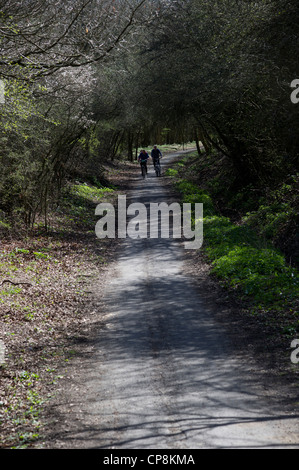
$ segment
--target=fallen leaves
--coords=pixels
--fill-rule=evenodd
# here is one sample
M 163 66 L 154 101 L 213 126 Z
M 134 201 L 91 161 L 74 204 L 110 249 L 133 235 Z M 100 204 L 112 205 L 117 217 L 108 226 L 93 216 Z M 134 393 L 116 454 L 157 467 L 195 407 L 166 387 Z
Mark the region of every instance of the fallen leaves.
M 72 358 L 72 349 L 68 345 L 73 343 L 73 339 L 89 324 L 89 313 L 95 311 L 90 302 L 90 296 L 86 293 L 88 284 L 95 278 L 100 278 L 104 269 L 103 256 L 106 262 L 111 253 L 111 243 L 102 243 L 101 258 L 97 258 L 97 240 L 89 236 L 73 233 L 73 240 L 46 236 L 28 239 L 24 242 L 16 241 L 7 241 L 0 246 L 0 292 L 0 339 L 5 346 L 5 362 L 0 368 L 0 439 L 2 448 L 21 447 L 28 447 L 40 438 L 39 430 L 40 424 L 39 416 L 46 399 L 55 393 L 61 376 L 56 370 Z M 39 378 L 31 381 L 23 380 L 27 373 L 29 377 L 35 376 Z M 35 255 L 37 253 L 47 253 L 47 257 Z
M 109 260 L 113 259 L 117 240 L 97 240 L 92 225 L 92 216 L 75 225 L 59 211 L 59 220 L 52 214 L 52 234 L 34 234 L 22 239 L 12 238 L 0 241 L 0 340 L 5 344 L 5 362 L 0 368 L 0 441 L 3 448 L 31 446 L 41 439 L 40 428 L 45 424 L 40 421 L 40 415 L 45 405 L 56 393 L 64 373 L 64 368 L 76 356 L 77 347 L 87 338 L 94 321 L 101 322 L 98 311 L 98 306 L 93 304 L 90 284 L 97 280 L 98 289 L 102 289 Z M 124 174 L 120 165 L 112 170 L 114 183 L 127 183 L 132 166 L 124 165 Z M 94 215 L 94 208 L 88 199 L 86 205 L 86 212 Z M 106 193 L 112 203 L 112 193 Z

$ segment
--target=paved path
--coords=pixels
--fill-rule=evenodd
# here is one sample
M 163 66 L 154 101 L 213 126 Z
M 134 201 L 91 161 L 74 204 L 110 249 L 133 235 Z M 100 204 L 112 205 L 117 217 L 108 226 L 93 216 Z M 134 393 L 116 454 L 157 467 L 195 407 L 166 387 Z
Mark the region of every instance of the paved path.
M 126 239 L 123 244 L 122 253 L 118 261 L 115 275 L 109 284 L 106 296 L 106 326 L 98 340 L 98 348 L 85 371 L 85 395 L 80 397 L 80 415 L 60 447 L 119 449 L 189 449 L 212 448 L 276 448 L 299 447 L 298 416 L 286 415 L 274 409 L 264 397 L 263 387 L 255 383 L 254 377 L 241 360 L 232 355 L 229 343 L 212 313 L 204 308 L 203 303 L 191 280 L 183 273 L 184 249 L 180 242 L 172 240 L 136 240 Z M 151 168 L 147 181 L 143 181 L 137 176 L 130 197 L 131 202 L 168 202 L 160 179 L 156 178 Z

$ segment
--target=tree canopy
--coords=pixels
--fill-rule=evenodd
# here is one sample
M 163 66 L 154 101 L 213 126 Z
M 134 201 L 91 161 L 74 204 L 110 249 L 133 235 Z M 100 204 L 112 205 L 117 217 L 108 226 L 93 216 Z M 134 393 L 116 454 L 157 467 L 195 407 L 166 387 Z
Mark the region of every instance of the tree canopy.
M 299 76 L 296 54 L 298 43 L 298 3 L 287 0 L 175 0 L 121 0 L 29 1 L 1 0 L 0 5 L 0 27 L 1 41 L 0 78 L 5 87 L 5 103 L 1 104 L 0 137 L 1 143 L 0 208 L 5 217 L 20 217 L 32 224 L 37 213 L 46 213 L 48 204 L 56 200 L 65 180 L 79 174 L 89 177 L 101 178 L 103 161 L 124 155 L 133 160 L 135 148 L 149 144 L 191 140 L 201 141 L 207 154 L 214 150 L 225 156 L 234 168 L 236 178 L 241 186 L 255 182 L 262 185 L 281 180 L 294 172 L 298 161 L 298 107 L 291 100 L 291 82 Z

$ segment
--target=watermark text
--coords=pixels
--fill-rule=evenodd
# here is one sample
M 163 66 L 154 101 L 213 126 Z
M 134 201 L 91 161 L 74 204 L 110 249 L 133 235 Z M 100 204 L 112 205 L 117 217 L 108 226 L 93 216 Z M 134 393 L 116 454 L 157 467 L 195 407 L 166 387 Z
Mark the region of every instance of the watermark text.
M 298 364 L 299 362 L 299 339 L 294 339 L 291 344 L 291 349 L 294 349 L 291 354 L 291 362 L 294 364 Z
M 5 345 L 3 341 L 1 339 L 0 341 L 0 366 L 5 363 Z
M 299 102 L 299 79 L 294 79 L 291 84 L 291 88 L 294 88 L 294 90 L 291 94 L 290 99 L 291 97 L 291 102 L 294 104 L 298 104 Z
M 0 80 L 0 104 L 4 104 L 5 102 L 5 85 L 3 80 Z
M 164 202 L 160 203 L 152 203 L 147 206 L 141 203 L 132 203 L 127 207 L 126 196 L 118 196 L 118 207 L 117 214 L 113 205 L 109 203 L 102 203 L 97 206 L 95 214 L 101 217 L 96 226 L 96 234 L 99 239 L 109 238 L 113 239 L 117 237 L 123 239 L 128 237 L 132 239 L 143 239 L 147 238 L 156 239 L 180 239 L 184 236 L 186 249 L 200 249 L 203 243 L 203 203 L 198 203 L 194 204 L 186 203 L 182 206 L 178 203 L 168 204 Z

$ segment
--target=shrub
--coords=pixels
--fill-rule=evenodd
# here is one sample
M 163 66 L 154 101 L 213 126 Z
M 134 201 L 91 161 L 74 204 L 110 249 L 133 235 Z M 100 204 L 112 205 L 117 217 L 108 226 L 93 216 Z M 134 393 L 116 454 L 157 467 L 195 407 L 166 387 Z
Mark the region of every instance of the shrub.
M 220 279 L 224 280 L 225 284 L 238 290 L 260 304 L 274 308 L 279 305 L 284 305 L 295 300 L 298 292 L 298 272 L 286 264 L 284 256 L 275 248 L 267 246 L 264 240 L 259 237 L 255 230 L 248 224 L 237 225 L 232 223 L 229 218 L 217 215 L 210 195 L 192 183 L 185 180 L 179 180 L 176 185 L 182 194 L 182 202 L 187 203 L 204 203 L 204 249 L 212 263 L 212 272 Z M 278 217 L 273 219 L 268 217 L 267 229 L 274 226 L 274 222 L 285 220 L 281 212 Z M 258 216 L 268 209 L 261 206 Z

